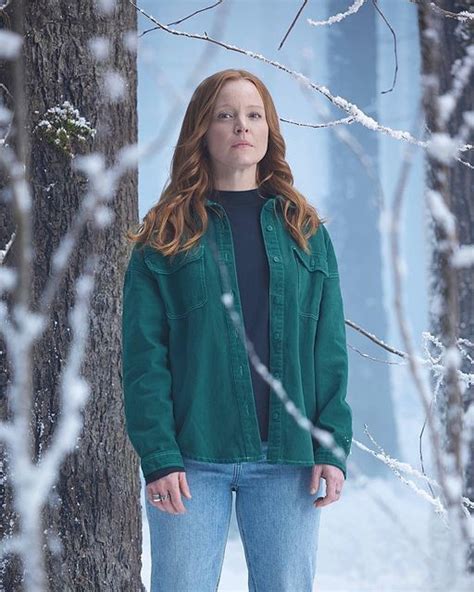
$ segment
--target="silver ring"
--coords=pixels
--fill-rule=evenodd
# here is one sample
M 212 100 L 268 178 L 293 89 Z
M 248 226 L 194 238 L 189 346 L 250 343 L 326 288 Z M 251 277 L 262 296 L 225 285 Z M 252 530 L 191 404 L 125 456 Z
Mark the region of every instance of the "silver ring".
M 153 494 L 152 497 L 152 501 L 154 501 L 159 502 L 164 501 L 169 498 L 170 500 L 171 498 L 171 496 L 169 492 L 165 495 L 159 494 Z

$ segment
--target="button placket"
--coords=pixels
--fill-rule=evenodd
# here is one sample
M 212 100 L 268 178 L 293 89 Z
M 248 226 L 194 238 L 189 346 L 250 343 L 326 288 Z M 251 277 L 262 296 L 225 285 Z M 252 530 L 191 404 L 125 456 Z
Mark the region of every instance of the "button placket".
M 269 293 L 272 297 L 270 301 L 270 334 L 272 338 L 270 342 L 270 372 L 277 380 L 281 375 L 280 370 L 283 366 L 282 353 L 282 340 L 284 320 L 283 316 L 284 302 L 284 269 L 277 234 L 274 230 L 278 221 L 275 204 L 273 199 L 274 207 L 272 212 L 267 209 L 268 203 L 263 206 L 261 213 L 261 228 L 267 230 L 263 234 L 270 271 L 270 280 Z M 276 449 L 277 453 L 281 442 L 281 402 L 272 389 L 270 397 L 269 449 Z
M 242 425 L 242 437 L 246 455 L 250 456 L 255 454 L 256 444 L 260 450 L 260 434 L 250 369 L 250 363 L 245 346 L 240 336 L 239 330 L 235 327 L 230 316 L 226 314 L 229 334 L 231 357 L 231 364 L 237 401 L 239 406 Z M 231 228 L 224 209 L 224 214 L 222 220 L 218 227 L 220 249 L 223 253 L 222 257 L 227 268 L 230 285 L 229 289 L 234 297 L 234 307 L 243 320 L 243 315 L 238 287 L 235 254 Z

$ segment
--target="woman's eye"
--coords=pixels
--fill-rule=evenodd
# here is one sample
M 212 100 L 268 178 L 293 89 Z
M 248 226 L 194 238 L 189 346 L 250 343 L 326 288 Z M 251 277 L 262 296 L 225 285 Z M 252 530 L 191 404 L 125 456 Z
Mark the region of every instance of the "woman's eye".
M 225 112 L 220 112 L 217 117 L 220 118 L 224 118 L 224 116 L 228 115 L 232 115 L 231 113 Z M 256 112 L 254 112 L 249 115 L 251 116 L 259 116 L 256 118 L 260 118 L 262 117 L 260 113 Z

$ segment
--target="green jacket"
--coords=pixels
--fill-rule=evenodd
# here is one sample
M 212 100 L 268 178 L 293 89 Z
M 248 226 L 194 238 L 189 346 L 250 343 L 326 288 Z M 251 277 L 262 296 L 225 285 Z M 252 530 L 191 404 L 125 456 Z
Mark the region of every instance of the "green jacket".
M 261 459 L 261 442 L 253 394 L 248 353 L 221 299 L 223 291 L 219 267 L 214 261 L 211 238 L 218 247 L 222 262 L 226 265 L 235 308 L 242 319 L 231 229 L 224 207 L 207 198 L 209 225 L 198 246 L 171 259 L 148 245 L 134 245 L 124 277 L 122 325 L 122 380 L 127 434 L 141 461 L 144 477 L 162 468 L 178 465 L 184 468 L 182 456 L 209 462 L 227 462 L 256 461 Z M 352 439 L 352 411 L 346 399 L 348 372 L 345 324 L 336 257 L 328 231 L 322 223 L 309 240 L 312 252 L 306 255 L 286 229 L 279 203 L 283 196 L 271 196 L 262 207 L 260 220 L 270 271 L 270 371 L 282 384 L 289 398 L 313 424 L 331 433 L 348 458 Z M 323 463 L 338 466 L 346 474 L 346 463 L 322 445 L 287 412 L 278 396 L 271 391 L 269 414 L 268 461 L 306 466 Z

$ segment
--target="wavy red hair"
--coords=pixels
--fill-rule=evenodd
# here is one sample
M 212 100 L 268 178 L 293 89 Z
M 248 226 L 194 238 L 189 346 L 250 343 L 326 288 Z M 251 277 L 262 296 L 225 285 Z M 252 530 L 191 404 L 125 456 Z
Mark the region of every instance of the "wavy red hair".
M 286 227 L 297 242 L 308 253 L 307 239 L 316 232 L 319 224 L 325 221 L 320 218 L 317 211 L 293 185 L 293 175 L 285 159 L 286 147 L 279 125 L 279 118 L 269 91 L 260 79 L 250 72 L 240 69 L 226 69 L 215 73 L 203 80 L 194 91 L 185 113 L 178 141 L 173 154 L 170 180 L 156 205 L 152 206 L 135 232 L 130 229 L 125 233 L 128 241 L 148 244 L 167 256 L 192 248 L 206 231 L 209 222 L 204 200 L 214 188 L 211 161 L 203 140 L 209 126 L 219 92 L 226 82 L 241 79 L 249 80 L 255 85 L 262 99 L 269 130 L 267 153 L 257 165 L 256 182 L 263 195 L 280 195 L 284 197 L 282 210 Z

